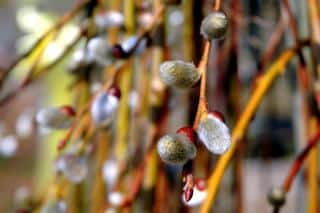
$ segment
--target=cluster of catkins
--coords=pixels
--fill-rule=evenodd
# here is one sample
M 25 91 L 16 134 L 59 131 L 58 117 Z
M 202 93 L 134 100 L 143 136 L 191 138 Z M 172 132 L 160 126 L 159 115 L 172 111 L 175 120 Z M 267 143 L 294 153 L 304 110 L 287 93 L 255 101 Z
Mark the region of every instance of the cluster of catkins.
M 184 166 L 183 171 L 186 164 L 196 157 L 197 151 L 196 145 L 198 140 L 203 143 L 210 152 L 216 154 L 222 154 L 227 151 L 231 143 L 231 139 L 229 129 L 226 125 L 222 114 L 217 111 L 213 111 L 201 116 L 199 124 L 196 128 L 190 127 L 185 127 L 181 128 L 173 134 L 166 135 L 160 138 L 157 145 L 157 150 L 160 157 L 165 163 L 170 164 Z M 160 76 L 167 85 L 180 89 L 188 89 L 197 85 L 201 78 L 201 72 L 196 68 L 194 64 L 178 60 L 168 61 L 161 64 L 160 69 Z M 209 42 L 214 39 L 220 39 L 226 34 L 228 23 L 228 19 L 225 13 L 218 11 L 214 11 L 207 16 L 203 21 L 201 27 L 201 33 Z M 205 181 L 202 179 L 195 179 L 189 174 L 193 171 L 189 171 L 185 174 L 183 174 L 184 190 L 183 200 L 187 205 L 192 206 L 199 204 L 206 198 L 206 192 Z
M 121 62 L 131 54 L 139 54 L 143 51 L 147 44 L 147 38 L 141 38 L 133 36 L 115 45 L 110 45 L 105 38 L 104 33 L 98 33 L 98 36 L 91 38 L 83 48 L 75 51 L 71 59 L 68 70 L 73 74 L 89 77 L 92 93 L 95 94 L 90 107 L 91 118 L 97 128 L 107 128 L 113 123 L 119 105 L 119 101 L 121 94 L 120 90 L 114 86 L 106 90 L 102 89 L 101 72 L 102 68 Z M 196 157 L 197 151 L 196 145 L 198 140 L 204 144 L 209 151 L 215 154 L 221 154 L 226 152 L 231 142 L 229 131 L 221 114 L 216 111 L 212 111 L 201 117 L 199 124 L 197 128 L 187 127 L 180 128 L 175 134 L 169 134 L 160 138 L 157 145 L 157 150 L 160 157 L 165 163 L 185 166 L 188 162 Z M 79 142 L 59 155 L 55 162 L 55 171 L 63 176 L 71 182 L 75 184 L 82 182 L 86 177 L 88 173 L 88 154 L 91 150 L 81 149 L 81 143 Z M 201 73 L 192 63 L 188 63 L 181 61 L 166 61 L 160 65 L 160 76 L 166 85 L 181 89 L 186 89 L 194 87 L 201 80 Z M 36 121 L 38 125 L 50 129 L 68 129 L 74 124 L 76 113 L 72 107 L 68 106 L 61 106 L 57 107 L 50 107 L 42 109 L 36 113 Z M 207 16 L 203 21 L 201 27 L 201 33 L 207 40 L 218 39 L 222 38 L 226 34 L 228 23 L 228 19 L 225 13 L 218 11 L 214 11 Z M 189 173 L 184 174 L 184 192 L 183 201 L 190 206 L 198 205 L 206 196 L 206 181 L 200 178 L 193 181 Z M 97 31 L 105 32 L 110 27 L 119 27 L 123 25 L 123 14 L 113 11 L 96 15 L 94 21 Z M 107 160 L 103 168 L 106 174 L 106 182 L 112 186 L 118 176 L 117 163 Z M 67 212 L 66 204 L 61 200 L 49 200 L 40 212 L 46 213 L 51 212 Z M 119 204 L 121 199 L 120 195 L 111 193 L 109 197 L 110 204 Z
M 89 39 L 84 47 L 74 51 L 69 62 L 68 70 L 70 74 L 80 77 L 86 78 L 90 83 L 90 90 L 93 95 L 89 111 L 91 115 L 91 119 L 96 128 L 109 128 L 116 118 L 121 92 L 117 86 L 113 86 L 105 90 L 103 88 L 103 70 L 112 65 L 121 65 L 125 59 L 132 55 L 137 55 L 143 52 L 146 47 L 148 38 L 144 37 L 133 36 L 123 39 L 120 43 L 113 45 L 108 43 L 105 33 L 107 29 L 117 27 L 122 27 L 124 22 L 124 17 L 120 12 L 114 11 L 97 14 L 94 18 L 93 25 L 98 35 Z M 74 184 L 78 184 L 85 180 L 89 172 L 88 163 L 88 157 L 91 151 L 90 147 L 83 147 L 83 142 L 79 141 L 67 147 L 57 158 L 54 163 L 54 168 L 55 172 L 62 175 L 69 181 Z M 45 107 L 38 111 L 35 117 L 36 123 L 40 126 L 50 130 L 57 130 L 70 129 L 75 123 L 76 113 L 72 106 Z M 119 174 L 117 162 L 109 158 L 104 164 L 102 173 L 106 183 L 111 189 Z M 57 197 L 46 202 L 41 211 L 42 213 L 61 212 L 67 212 L 67 207 L 65 202 Z M 116 193 L 110 193 L 108 200 L 113 205 L 120 205 L 122 196 Z M 151 21 L 149 16 L 144 18 L 145 22 Z M 141 23 L 146 26 L 148 23 Z

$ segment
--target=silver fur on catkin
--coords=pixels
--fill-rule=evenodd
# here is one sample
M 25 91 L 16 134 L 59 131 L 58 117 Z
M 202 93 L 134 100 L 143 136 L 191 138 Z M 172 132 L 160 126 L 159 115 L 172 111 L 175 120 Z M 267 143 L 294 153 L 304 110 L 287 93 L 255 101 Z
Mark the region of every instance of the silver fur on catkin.
M 215 39 L 219 39 L 224 37 L 227 31 L 228 27 L 228 19 L 227 15 L 224 12 L 220 11 L 216 11 L 211 13 L 202 21 L 201 28 L 201 33 L 206 39 L 210 40 Z
M 157 150 L 160 157 L 163 161 L 169 164 L 176 164 L 181 165 L 185 164 L 188 160 L 193 159 L 196 155 L 196 149 L 195 145 L 191 142 L 189 140 L 186 136 L 178 134 L 169 134 L 171 135 L 166 135 L 161 138 L 158 142 L 157 146 Z
M 163 81 L 169 86 L 171 86 L 182 89 L 185 89 L 193 87 L 199 80 L 201 76 L 200 72 L 196 68 L 193 63 L 188 63 L 183 61 L 177 60 L 173 60 L 175 61 L 167 61 L 161 64 L 160 69 L 160 76 Z

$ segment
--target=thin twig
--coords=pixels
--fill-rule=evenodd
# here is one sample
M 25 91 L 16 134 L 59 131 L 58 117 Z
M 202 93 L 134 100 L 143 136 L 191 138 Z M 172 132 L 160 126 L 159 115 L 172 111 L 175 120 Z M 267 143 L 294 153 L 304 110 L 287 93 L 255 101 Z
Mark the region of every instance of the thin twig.
M 221 8 L 221 0 L 215 0 L 214 9 L 215 11 L 219 11 Z
M 282 185 L 282 188 L 287 192 L 290 190 L 292 183 L 294 179 L 300 170 L 301 167 L 306 158 L 312 149 L 316 145 L 320 138 L 320 129 L 319 127 L 316 133 L 310 140 L 306 146 L 298 155 L 292 165 L 287 176 L 284 181 Z
M 304 130 L 303 142 L 307 142 L 308 135 L 313 132 L 313 127 L 311 122 L 309 122 L 313 120 L 309 109 L 308 102 L 308 89 L 310 88 L 309 83 L 309 79 L 306 62 L 302 53 L 302 49 L 298 51 L 299 60 L 297 70 L 298 88 L 302 97 L 302 117 L 303 119 L 301 123 Z M 308 195 L 307 203 L 308 203 L 309 212 L 313 212 L 317 207 L 317 202 L 315 202 L 318 198 L 318 190 L 316 186 L 317 184 L 316 176 L 317 170 L 317 163 L 318 159 L 316 150 L 310 154 L 310 158 L 308 162 L 308 174 L 309 174 L 307 179 L 308 185 L 307 189 Z M 289 21 L 289 26 L 292 32 L 293 37 L 296 44 L 298 43 L 299 37 L 298 29 L 296 20 L 290 7 L 289 0 L 282 0 L 285 12 L 287 13 Z
M 207 75 L 207 69 L 211 46 L 211 41 L 206 41 L 205 44 L 204 50 L 200 61 L 197 67 L 202 76 L 201 77 L 200 93 L 199 97 L 199 101 L 195 119 L 193 125 L 194 130 L 198 127 L 201 117 L 207 113 L 208 111 L 208 105 L 206 95 Z M 214 5 L 213 8 L 214 11 L 217 11 L 221 9 L 221 0 L 216 0 Z
M 211 44 L 208 40 L 205 44 L 205 46 L 203 54 L 200 62 L 198 66 L 198 69 L 202 76 L 201 79 L 200 91 L 198 108 L 197 111 L 196 117 L 194 121 L 193 128 L 195 129 L 198 127 L 200 120 L 202 116 L 203 115 L 208 112 L 208 106 L 206 95 L 207 72 L 208 61 L 211 47 Z
M 266 66 L 272 59 L 276 50 L 279 46 L 280 42 L 283 37 L 285 27 L 284 29 L 284 25 L 285 26 L 283 21 L 281 18 L 275 28 L 275 29 L 271 35 L 270 38 L 267 43 L 266 46 L 267 47 L 264 53 L 262 54 L 258 69 L 259 71 L 263 70 Z

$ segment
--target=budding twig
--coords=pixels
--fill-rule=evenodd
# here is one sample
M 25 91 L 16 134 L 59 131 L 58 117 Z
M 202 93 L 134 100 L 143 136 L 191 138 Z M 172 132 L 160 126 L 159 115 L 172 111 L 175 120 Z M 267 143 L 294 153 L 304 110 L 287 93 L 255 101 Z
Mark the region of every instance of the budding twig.
M 129 51 L 128 57 L 124 62 L 119 65 L 120 64 L 113 64 L 109 71 L 108 70 L 106 81 L 103 85 L 101 89 L 81 108 L 77 114 L 80 116 L 74 122 L 74 126 L 71 127 L 63 138 L 59 145 L 58 144 L 58 148 L 61 152 L 64 149 L 70 139 L 78 124 L 81 120 L 83 116 L 87 113 L 89 108 L 90 108 L 92 101 L 95 99 L 96 95 L 103 91 L 105 91 L 109 89 L 114 83 L 116 79 L 121 73 L 120 71 L 125 67 L 128 62 L 128 60 L 132 57 L 133 53 L 138 46 L 142 39 L 152 31 L 155 26 L 157 18 L 161 15 L 164 10 L 164 6 L 161 6 L 155 13 L 152 23 L 146 28 L 142 30 L 140 30 L 140 33 L 138 38 L 135 44 Z M 0 104 L 1 106 L 1 101 Z
M 318 126 L 318 121 L 316 121 L 317 129 L 317 131 L 313 136 L 308 142 L 304 149 L 298 154 L 291 167 L 289 171 L 287 176 L 284 181 L 281 188 L 284 194 L 282 195 L 281 196 L 284 201 L 285 199 L 285 194 L 288 193 L 292 185 L 294 179 L 297 175 L 301 168 L 304 162 L 309 155 L 311 151 L 317 144 L 320 138 L 320 129 Z M 317 208 L 317 204 L 312 202 L 316 201 L 316 197 L 311 197 L 309 203 L 308 202 L 308 207 L 310 210 L 310 212 L 314 212 Z M 277 203 L 273 203 L 273 212 L 279 212 L 281 207 L 283 203 L 281 205 L 277 205 Z
M 198 68 L 202 76 L 201 79 L 200 91 L 199 100 L 196 116 L 194 121 L 193 128 L 195 129 L 198 127 L 201 117 L 208 112 L 208 105 L 206 95 L 207 75 L 207 69 L 211 46 L 211 41 L 206 41 L 205 44 L 204 50 L 200 61 L 198 65 Z M 218 11 L 221 9 L 221 0 L 216 0 L 214 5 L 213 10 Z
M 227 166 L 231 160 L 239 142 L 243 137 L 248 126 L 252 118 L 261 102 L 263 97 L 269 88 L 276 77 L 283 73 L 285 67 L 289 61 L 293 58 L 296 53 L 298 49 L 310 44 L 309 40 L 300 42 L 298 46 L 285 50 L 278 58 L 266 71 L 264 75 L 260 79 L 256 89 L 251 97 L 248 102 L 241 115 L 232 132 L 231 145 L 229 149 L 218 161 L 215 168 L 212 173 L 209 179 L 208 184 L 208 193 L 207 197 L 205 201 L 201 207 L 201 213 L 207 213 L 211 207 L 211 204 L 214 200 L 220 183 Z
M 193 126 L 195 130 L 198 126 L 202 115 L 208 112 L 207 100 L 206 96 L 206 92 L 207 72 L 207 68 L 209 56 L 210 52 L 211 44 L 208 40 L 205 44 L 205 46 L 203 54 L 200 62 L 198 66 L 198 68 L 202 76 L 201 79 L 200 91 L 199 102 L 196 117 Z

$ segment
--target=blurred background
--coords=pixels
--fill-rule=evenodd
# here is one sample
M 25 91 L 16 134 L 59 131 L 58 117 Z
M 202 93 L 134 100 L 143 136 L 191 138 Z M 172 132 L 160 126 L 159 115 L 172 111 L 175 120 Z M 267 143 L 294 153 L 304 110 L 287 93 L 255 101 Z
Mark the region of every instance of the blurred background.
M 47 184 L 46 179 L 52 169 L 51 162 L 55 154 L 55 146 L 61 133 L 49 133 L 37 127 L 34 122 L 34 114 L 40 107 L 70 103 L 70 98 L 65 90 L 71 81 L 71 77 L 64 72 L 65 62 L 55 68 L 54 75 L 50 75 L 27 88 L 10 103 L 0 108 L 0 212 L 13 212 L 15 199 L 30 191 L 37 191 Z M 284 179 L 297 152 L 304 145 L 300 143 L 304 131 L 300 126 L 301 116 L 301 96 L 297 93 L 295 72 L 296 60 L 287 67 L 288 71 L 278 79 L 264 99 L 250 127 L 243 147 L 244 167 L 242 180 L 244 204 L 244 212 L 270 212 L 271 209 L 266 200 L 266 195 L 270 187 L 279 185 Z M 2 70 L 8 67 L 15 58 L 29 48 L 61 15 L 75 4 L 76 0 L 0 0 L 0 66 Z M 261 1 L 243 0 L 241 4 L 242 15 L 237 18 L 239 41 L 239 58 L 238 77 L 242 87 L 242 93 L 238 94 L 241 107 L 247 100 L 251 93 L 251 86 L 258 74 L 259 62 L 265 48 L 281 17 L 281 7 L 278 0 Z M 208 91 L 210 108 L 221 110 L 227 115 L 227 123 L 232 127 L 234 123 L 234 110 L 230 110 L 230 104 L 227 98 L 233 95 L 234 87 L 232 80 L 226 80 L 229 74 L 227 67 L 217 67 L 215 61 L 211 59 L 210 66 L 222 72 L 209 72 L 209 87 Z M 171 58 L 182 58 L 180 37 L 182 32 L 179 28 L 185 21 L 180 6 L 171 6 L 168 13 L 168 20 L 173 27 L 168 30 L 167 43 L 172 46 Z M 283 212 L 304 212 L 305 206 L 304 182 L 305 177 L 302 169 L 289 194 Z M 228 170 L 221 187 L 216 205 L 217 212 L 234 212 L 232 199 L 227 199 L 232 191 L 230 184 L 233 170 L 231 166 Z M 76 19 L 65 27 L 63 35 L 47 49 L 45 56 L 49 59 L 56 56 L 78 30 L 79 20 Z M 309 32 L 308 25 L 308 13 L 305 1 L 291 0 L 292 9 L 298 22 L 300 38 L 306 38 Z M 173 117 L 170 121 L 170 126 L 173 130 L 182 125 L 178 118 L 184 109 L 180 94 L 173 94 L 172 113 Z M 288 25 L 284 24 L 283 29 L 284 33 L 279 46 L 276 50 L 274 57 L 286 47 L 293 46 L 294 42 L 289 32 Z M 11 89 L 21 77 L 25 70 L 19 68 L 10 79 L 10 84 L 2 90 Z M 228 1 L 224 1 L 224 8 L 227 14 L 229 13 Z M 220 43 L 216 43 L 213 48 L 218 50 Z M 206 1 L 209 6 L 213 1 Z

